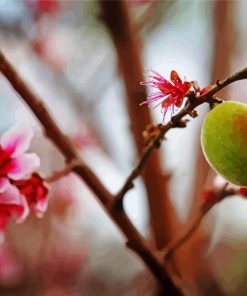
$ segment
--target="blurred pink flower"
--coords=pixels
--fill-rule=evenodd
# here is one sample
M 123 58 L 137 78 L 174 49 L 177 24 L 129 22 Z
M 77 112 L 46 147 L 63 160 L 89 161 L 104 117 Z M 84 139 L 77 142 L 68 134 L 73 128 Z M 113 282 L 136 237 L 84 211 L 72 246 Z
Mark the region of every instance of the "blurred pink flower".
M 56 0 L 36 0 L 38 11 L 39 9 L 40 13 L 53 13 L 59 10 L 60 8 L 60 1 Z
M 85 237 L 84 222 L 84 214 L 82 204 L 82 195 L 85 190 L 85 186 L 78 177 L 73 174 L 69 174 L 51 185 L 49 197 L 49 207 L 43 219 L 36 219 L 32 216 L 21 225 L 17 227 L 15 223 L 9 224 L 8 233 L 5 238 L 13 251 L 17 253 L 26 268 L 23 271 L 23 278 L 33 278 L 38 285 L 42 282 L 44 285 L 44 289 L 55 285 L 62 286 L 70 285 L 79 275 L 80 270 L 87 264 L 87 255 L 89 246 Z M 32 192 L 38 189 L 43 180 L 32 183 L 33 184 L 24 183 L 26 186 L 17 185 L 23 196 L 28 193 L 29 197 L 33 197 Z
M 59 0 L 27 0 L 25 1 L 27 5 L 35 15 L 36 16 L 41 16 L 45 14 L 53 14 L 60 10 L 61 6 L 61 4 Z
M 10 185 L 4 192 L 0 194 L 0 231 L 4 231 L 7 224 L 9 220 L 10 219 L 14 220 L 17 224 L 23 222 L 28 215 L 29 213 L 29 208 L 27 202 L 25 198 L 14 185 Z
M 150 104 L 157 101 L 161 100 L 161 102 L 157 104 L 154 108 L 160 105 L 162 106 L 162 111 L 164 115 L 163 120 L 164 121 L 166 113 L 170 108 L 173 116 L 175 107 L 181 107 L 185 97 L 188 93 L 189 89 L 191 88 L 192 84 L 191 82 L 182 82 L 177 72 L 173 70 L 170 75 L 171 82 L 170 82 L 158 73 L 154 71 L 150 71 L 150 75 L 148 75 L 148 79 L 140 84 L 145 85 L 158 89 L 159 91 L 152 94 L 148 96 L 147 100 L 141 103 L 141 105 L 146 104 Z
M 6 244 L 2 244 L 1 246 L 0 244 L 0 282 L 1 284 L 5 284 L 12 285 L 18 282 L 21 278 L 22 268 L 20 264 L 18 264 L 18 262 L 8 246 Z
M 3 193 L 10 185 L 10 179 L 14 180 L 18 180 L 22 179 L 40 165 L 40 161 L 37 155 L 33 153 L 25 153 L 29 147 L 31 140 L 33 136 L 33 132 L 29 126 L 21 125 L 12 128 L 3 134 L 0 140 L 0 193 Z
M 21 194 L 25 197 L 30 208 L 36 215 L 37 216 L 41 218 L 47 209 L 48 204 L 47 193 L 48 195 L 48 190 L 44 185 L 44 180 L 37 173 L 33 173 L 30 179 L 14 181 L 13 183 L 19 190 Z
M 76 126 L 75 127 L 73 130 L 76 129 L 71 136 L 71 138 L 74 143 L 77 147 L 78 149 L 82 150 L 85 148 L 91 147 L 95 147 L 99 146 L 99 142 L 92 128 L 86 125 L 86 127 L 80 124 Z

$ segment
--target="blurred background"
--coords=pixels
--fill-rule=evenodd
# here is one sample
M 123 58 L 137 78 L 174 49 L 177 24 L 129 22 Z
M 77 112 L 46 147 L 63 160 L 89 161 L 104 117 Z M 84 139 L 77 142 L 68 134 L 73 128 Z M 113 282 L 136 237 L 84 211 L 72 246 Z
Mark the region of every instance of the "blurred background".
M 145 122 L 161 123 L 162 117 L 161 110 L 138 106 L 145 95 L 136 93 L 135 101 L 130 91 L 143 79 L 142 74 L 146 68 L 155 70 L 165 77 L 169 77 L 171 70 L 175 70 L 189 81 L 197 80 L 201 88 L 235 72 L 247 64 L 247 1 L 166 1 L 130 0 L 125 2 L 128 27 L 124 22 L 112 25 L 109 19 L 117 13 L 110 4 L 107 13 L 105 4 L 99 1 L 25 0 L 0 0 L 1 49 L 35 91 L 43 99 L 62 128 L 71 138 L 80 151 L 83 158 L 111 192 L 116 193 L 136 163 L 140 153 L 141 131 L 145 129 Z M 48 210 L 43 219 L 30 218 L 22 225 L 11 224 L 8 228 L 6 243 L 0 246 L 0 295 L 129 295 L 156 295 L 157 284 L 138 257 L 125 248 L 125 240 L 101 207 L 86 185 L 81 183 L 75 175 L 68 175 L 50 186 Z M 200 128 L 209 106 L 201 106 L 198 110 L 200 116 L 191 122 L 186 129 L 172 130 L 167 135 L 167 140 L 148 166 L 148 172 L 135 182 L 135 188 L 128 193 L 125 200 L 125 209 L 131 219 L 141 233 L 159 248 L 180 236 L 198 214 L 204 188 L 211 187 L 215 176 L 206 163 L 200 149 Z M 209 213 L 196 233 L 175 255 L 176 263 L 185 284 L 194 295 L 246 295 L 247 255 L 247 201 L 236 196 L 223 201 Z M 32 143 L 32 148 L 42 159 L 41 170 L 44 176 L 62 168 L 64 163 L 63 157 L 44 136 L 37 122 L 1 74 L 0 81 L 0 133 L 17 122 L 29 122 L 35 130 L 35 138 Z M 247 102 L 246 91 L 246 81 L 236 83 L 217 95 L 221 98 Z

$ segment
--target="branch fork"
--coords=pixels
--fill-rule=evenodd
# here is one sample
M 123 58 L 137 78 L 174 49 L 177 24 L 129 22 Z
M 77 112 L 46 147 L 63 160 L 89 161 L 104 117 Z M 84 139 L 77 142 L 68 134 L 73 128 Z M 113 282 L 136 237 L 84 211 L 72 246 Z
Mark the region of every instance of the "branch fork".
M 75 147 L 68 137 L 65 136 L 51 116 L 48 110 L 37 95 L 32 92 L 32 91 L 0 51 L 0 69 L 2 73 L 9 81 L 12 86 L 34 113 L 46 132 L 47 136 L 58 148 L 69 164 L 61 174 L 66 174 L 73 170 L 83 181 L 85 181 L 97 197 L 108 214 L 126 237 L 128 246 L 135 251 L 151 271 L 165 291 L 171 291 L 173 296 L 182 295 L 180 290 L 172 281 L 160 257 L 156 253 L 147 243 L 128 218 L 123 208 L 123 199 L 128 190 L 133 188 L 134 181 L 141 173 L 146 163 L 154 149 L 158 148 L 166 133 L 171 129 L 181 124 L 181 120 L 198 106 L 206 102 L 208 103 L 214 100 L 213 95 L 223 88 L 235 81 L 247 78 L 247 68 L 246 68 L 215 85 L 209 92 L 200 96 L 190 104 L 186 104 L 185 107 L 166 124 L 160 127 L 160 131 L 145 149 L 139 161 L 116 196 L 111 195 L 98 178 L 84 162 L 79 156 Z M 193 226 L 180 240 L 169 247 L 165 257 L 165 261 L 169 257 L 167 254 L 172 254 L 181 244 L 185 242 L 199 225 L 202 219 L 211 207 L 206 210 L 202 211 L 200 216 L 198 217 Z M 116 204 L 120 205 L 119 208 Z

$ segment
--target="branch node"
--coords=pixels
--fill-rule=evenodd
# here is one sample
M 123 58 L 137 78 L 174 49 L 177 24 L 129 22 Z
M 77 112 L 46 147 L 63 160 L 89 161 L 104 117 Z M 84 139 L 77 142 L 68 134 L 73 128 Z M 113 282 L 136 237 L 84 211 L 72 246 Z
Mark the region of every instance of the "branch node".
M 112 210 L 118 213 L 121 212 L 123 212 L 124 208 L 123 207 L 123 198 L 122 196 L 119 198 L 115 199 L 115 201 L 114 201 Z
M 195 118 L 199 115 L 198 114 L 196 110 L 190 110 L 192 111 L 188 111 L 188 115 L 193 118 Z
M 216 84 L 219 88 L 220 87 L 224 85 L 224 82 L 218 79 L 216 82 Z
M 173 123 L 173 127 L 176 128 L 185 128 L 187 125 L 187 121 L 186 120 L 182 120 L 182 119 L 178 121 Z
M 159 148 L 161 145 L 161 140 L 157 138 L 156 138 L 154 142 L 153 141 L 154 148 L 159 149 Z
M 197 98 L 196 97 L 196 93 L 194 91 L 190 91 L 187 95 L 188 100 L 187 103 L 193 104 Z
M 66 164 L 66 165 L 61 171 L 57 171 L 53 172 L 53 173 L 50 177 L 46 177 L 45 180 L 48 183 L 56 182 L 57 181 L 63 177 L 66 176 L 73 171 L 76 167 L 80 166 L 81 162 L 78 159 L 74 158 Z
M 164 256 L 164 260 L 167 261 L 171 259 L 173 255 L 173 251 L 170 249 L 171 250 L 167 250 Z

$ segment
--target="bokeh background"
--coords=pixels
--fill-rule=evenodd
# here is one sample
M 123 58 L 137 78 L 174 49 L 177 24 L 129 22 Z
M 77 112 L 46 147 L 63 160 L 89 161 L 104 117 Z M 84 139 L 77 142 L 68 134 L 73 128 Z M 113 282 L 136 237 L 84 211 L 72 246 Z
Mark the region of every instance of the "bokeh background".
M 127 106 L 127 96 L 121 68 L 111 36 L 102 17 L 102 8 L 98 1 L 22 0 L 0 0 L 1 48 L 25 79 L 47 104 L 59 124 L 81 151 L 81 155 L 110 191 L 116 193 L 138 159 L 131 121 Z M 100 206 L 86 184 L 82 184 L 74 175 L 70 175 L 50 186 L 49 207 L 43 219 L 30 218 L 22 225 L 10 224 L 7 233 L 7 242 L 0 246 L 0 295 L 6 295 L 156 295 L 156 282 L 136 256 L 125 248 L 124 239 Z M 189 81 L 196 80 L 203 87 L 233 73 L 247 64 L 247 1 L 130 1 L 126 3 L 136 38 L 136 45 L 139 49 L 143 69 L 154 69 L 167 78 L 173 69 Z M 194 295 L 247 295 L 246 279 L 247 269 L 247 201 L 236 196 L 223 201 L 209 213 L 196 233 L 179 251 L 176 258 L 183 279 Z M 202 105 L 198 110 L 200 116 L 191 122 L 186 129 L 170 131 L 161 149 L 161 164 L 167 189 L 167 197 L 172 202 L 166 210 L 170 216 L 171 240 L 179 236 L 197 215 L 204 188 L 210 187 L 215 176 L 206 163 L 200 149 L 200 128 L 208 108 Z M 0 76 L 0 131 L 2 132 L 17 122 L 29 122 L 35 130 L 35 138 L 31 147 L 42 159 L 41 170 L 45 176 L 63 167 L 63 158 L 42 133 L 41 127 L 4 78 Z M 140 177 L 125 199 L 125 208 L 130 218 L 142 234 L 149 239 L 154 240 L 147 191 L 143 181 Z M 217 95 L 221 98 L 247 102 L 246 92 L 247 84 L 243 81 L 236 83 Z M 153 123 L 161 123 L 162 115 L 158 108 L 150 111 Z

